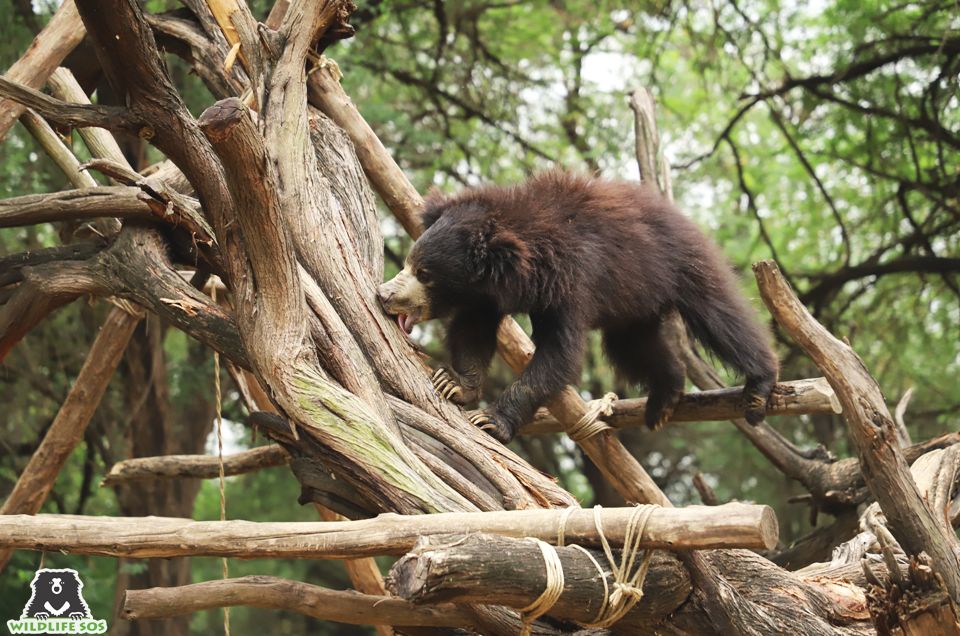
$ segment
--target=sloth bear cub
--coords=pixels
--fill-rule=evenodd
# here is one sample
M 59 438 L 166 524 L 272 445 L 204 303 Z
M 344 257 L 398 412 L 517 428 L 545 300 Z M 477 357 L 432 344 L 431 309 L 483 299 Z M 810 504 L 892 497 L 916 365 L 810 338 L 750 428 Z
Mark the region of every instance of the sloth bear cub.
M 559 171 L 541 174 L 513 187 L 486 186 L 470 188 L 450 197 L 431 195 L 426 202 L 422 222 L 425 231 L 410 250 L 404 270 L 377 290 L 383 306 L 408 334 L 415 323 L 432 318 L 449 318 L 447 337 L 452 370 L 440 369 L 433 378 L 439 391 L 462 405 L 477 399 L 486 370 L 495 351 L 497 327 L 505 314 L 526 313 L 531 317 L 536 353 L 520 377 L 474 420 L 500 441 L 509 441 L 540 407 L 565 386 L 578 380 L 587 331 L 601 329 L 606 354 L 616 369 L 630 382 L 645 384 L 649 391 L 645 422 L 654 429 L 668 420 L 684 388 L 684 367 L 661 333 L 661 325 L 668 313 L 676 309 L 699 341 L 745 378 L 744 403 L 746 420 L 755 424 L 763 419 L 767 400 L 777 379 L 778 365 L 767 335 L 738 289 L 732 271 L 716 246 L 656 190 L 636 184 L 586 177 Z

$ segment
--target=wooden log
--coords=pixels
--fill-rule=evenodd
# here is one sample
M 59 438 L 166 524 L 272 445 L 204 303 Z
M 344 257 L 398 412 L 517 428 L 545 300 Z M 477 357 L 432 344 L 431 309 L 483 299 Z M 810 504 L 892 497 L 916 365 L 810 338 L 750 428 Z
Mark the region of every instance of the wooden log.
M 85 31 L 73 0 L 65 0 L 45 27 L 35 38 L 25 54 L 8 69 L 4 77 L 9 80 L 23 84 L 35 89 L 41 88 L 49 75 L 84 38 Z M 1 141 L 23 111 L 25 106 L 10 100 L 0 100 L 0 139 Z
M 41 194 L 27 195 L 0 200 L 0 227 L 9 227 L 35 224 L 39 223 L 110 217 L 149 219 L 151 215 L 150 206 L 139 198 L 140 190 L 134 187 L 122 186 L 110 186 Z
M 817 364 L 833 387 L 843 406 L 844 415 L 861 464 L 865 481 L 889 521 L 894 534 L 908 554 L 915 555 L 925 552 L 930 556 L 932 569 L 941 576 L 953 602 L 960 603 L 960 565 L 953 551 L 959 544 L 955 535 L 949 536 L 944 532 L 936 515 L 926 504 L 917 487 L 898 442 L 897 428 L 887 408 L 881 390 L 861 359 L 849 345 L 837 339 L 815 320 L 800 302 L 772 260 L 755 264 L 754 269 L 763 300 L 778 322 Z
M 532 537 L 555 542 L 563 510 L 534 510 L 410 515 L 384 514 L 372 519 L 338 522 L 299 522 L 197 521 L 165 517 L 124 518 L 54 515 L 0 517 L 0 547 L 139 558 L 185 556 L 226 556 L 240 558 L 349 558 L 404 553 L 412 549 L 422 535 L 447 534 L 454 529 L 463 534 L 484 532 L 519 538 Z M 649 517 L 641 546 L 648 548 L 691 550 L 736 547 L 771 549 L 777 543 L 778 533 L 776 518 L 770 507 L 730 502 L 720 506 L 691 506 L 683 509 L 657 508 Z M 568 543 L 599 545 L 593 510 L 576 509 L 566 518 L 565 533 Z M 600 511 L 604 532 L 611 545 L 622 546 L 626 525 L 635 508 L 607 508 Z
M 167 455 L 169 456 L 135 458 L 121 461 L 113 465 L 102 481 L 100 486 L 114 486 L 135 481 L 163 478 L 180 478 L 213 479 L 219 476 L 219 458 L 211 455 Z M 261 469 L 286 465 L 291 459 L 281 446 L 271 445 L 256 448 L 223 457 L 224 475 L 230 476 L 253 472 Z
M 133 333 L 141 318 L 116 307 L 111 311 L 99 332 L 75 381 L 42 442 L 32 456 L 0 510 L 0 515 L 13 515 L 17 518 L 37 513 L 51 490 L 61 469 L 69 456 L 83 438 L 84 432 L 106 389 Z M 0 545 L 0 571 L 5 566 L 11 554 L 10 546 Z
M 417 603 L 484 603 L 520 608 L 530 605 L 546 586 L 546 572 L 541 550 L 534 542 L 486 534 L 478 534 L 467 537 L 440 536 L 426 538 L 392 567 L 388 581 L 388 588 L 401 598 Z M 613 628 L 615 632 L 635 634 L 641 626 L 651 628 L 668 616 L 686 600 L 691 591 L 690 577 L 678 559 L 669 553 L 654 552 L 645 582 L 643 599 Z M 558 547 L 557 551 L 564 573 L 564 591 L 549 612 L 550 616 L 584 623 L 594 620 L 603 602 L 605 587 L 596 566 L 584 552 L 572 547 Z M 595 551 L 594 556 L 608 577 L 608 587 L 613 580 L 605 554 Z
M 868 587 L 866 597 L 868 606 L 878 634 L 882 636 L 960 636 L 960 614 L 931 568 L 925 554 L 912 559 L 905 573 L 898 573 L 885 582 L 875 579 Z M 864 564 L 865 569 L 871 566 Z
M 767 406 L 767 416 L 791 416 L 820 413 L 840 413 L 842 409 L 832 389 L 825 378 L 813 378 L 779 383 Z M 743 416 L 742 397 L 742 386 L 684 394 L 670 419 L 670 423 L 685 422 L 720 421 L 739 418 Z M 613 414 L 604 418 L 604 422 L 616 428 L 632 428 L 643 426 L 647 398 L 617 400 L 612 406 Z M 525 434 L 563 431 L 562 425 L 547 410 L 541 409 L 534 420 L 520 431 Z
M 407 626 L 431 626 L 470 627 L 473 623 L 470 612 L 451 604 L 425 606 L 417 605 L 405 600 L 383 596 L 375 596 L 346 591 L 335 591 L 312 585 L 268 576 L 248 576 L 240 578 L 206 582 L 170 588 L 155 588 L 143 590 L 127 590 L 122 601 L 120 616 L 128 620 L 163 618 L 191 613 L 207 609 L 241 605 L 290 611 L 321 619 L 352 624 L 381 624 Z

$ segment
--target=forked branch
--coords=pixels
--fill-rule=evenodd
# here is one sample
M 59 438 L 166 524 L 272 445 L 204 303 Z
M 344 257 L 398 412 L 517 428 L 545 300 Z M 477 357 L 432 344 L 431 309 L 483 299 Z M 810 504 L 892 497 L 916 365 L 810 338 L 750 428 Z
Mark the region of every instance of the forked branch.
M 867 370 L 863 362 L 850 346 L 836 338 L 814 319 L 800 302 L 771 260 L 755 264 L 754 269 L 763 300 L 777 321 L 806 352 L 823 372 L 843 405 L 844 416 L 856 448 L 866 483 L 889 522 L 894 534 L 909 554 L 916 556 L 925 551 L 931 558 L 931 567 L 941 576 L 954 604 L 960 602 L 960 566 L 956 554 L 958 543 L 955 535 L 948 536 L 918 490 L 898 442 L 897 428 L 888 410 L 879 387 Z

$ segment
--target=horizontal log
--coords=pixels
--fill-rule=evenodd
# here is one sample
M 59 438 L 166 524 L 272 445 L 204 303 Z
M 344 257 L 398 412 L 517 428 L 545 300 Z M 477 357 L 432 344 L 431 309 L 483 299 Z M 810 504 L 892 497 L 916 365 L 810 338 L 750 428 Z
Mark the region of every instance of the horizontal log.
M 41 223 L 109 217 L 149 219 L 152 215 L 147 203 L 139 198 L 140 189 L 132 186 L 105 186 L 101 187 L 64 191 L 45 194 L 34 194 L 0 200 L 0 227 L 9 227 Z
M 434 537 L 422 542 L 393 566 L 388 580 L 389 590 L 399 597 L 417 603 L 479 603 L 524 608 L 536 600 L 546 586 L 546 569 L 540 548 L 533 542 L 478 533 L 467 538 Z M 642 600 L 615 626 L 615 632 L 635 634 L 644 626 L 648 632 L 686 601 L 692 589 L 689 574 L 677 558 L 669 552 L 654 552 L 644 584 Z M 548 613 L 552 617 L 588 623 L 595 619 L 604 599 L 605 587 L 596 565 L 584 552 L 572 547 L 556 548 L 564 576 L 563 592 Z M 596 551 L 592 554 L 607 576 L 608 595 L 614 579 L 604 553 Z
M 841 407 L 832 389 L 824 377 L 778 383 L 767 407 L 767 416 L 791 416 L 820 413 L 841 413 Z M 727 388 L 688 393 L 682 397 L 669 422 L 686 422 L 719 421 L 741 418 L 743 414 L 742 387 Z M 613 428 L 629 428 L 643 426 L 647 398 L 620 399 L 612 404 L 613 414 L 602 419 Z M 540 409 L 533 421 L 522 429 L 522 433 L 531 434 L 562 431 L 559 422 L 544 409 Z
M 291 611 L 320 619 L 351 624 L 381 624 L 405 626 L 440 626 L 457 627 L 470 626 L 473 620 L 467 611 L 454 605 L 417 605 L 401 599 L 363 594 L 350 591 L 335 591 L 316 586 L 269 576 L 248 576 L 240 578 L 205 582 L 176 587 L 127 590 L 122 602 L 120 617 L 129 620 L 164 618 L 182 615 L 208 609 L 239 605 Z
M 170 456 L 147 457 L 130 459 L 115 463 L 101 482 L 101 486 L 113 486 L 134 481 L 162 478 L 186 478 L 213 479 L 219 476 L 220 458 L 212 455 L 168 455 Z M 252 449 L 229 455 L 223 457 L 224 476 L 231 476 L 247 473 L 266 468 L 289 464 L 290 458 L 286 451 L 276 444 Z
M 555 542 L 563 510 L 534 510 L 408 515 L 384 514 L 372 519 L 341 522 L 292 522 L 204 521 L 159 517 L 123 518 L 59 515 L 15 515 L 0 517 L 0 548 L 9 548 L 133 558 L 189 556 L 225 556 L 239 558 L 283 558 L 338 559 L 407 553 L 423 535 L 449 534 L 453 528 L 464 535 L 483 532 L 518 538 L 533 537 Z M 775 515 L 769 506 L 730 503 L 719 506 L 691 506 L 683 509 L 657 508 L 649 517 L 641 547 L 689 550 L 735 547 L 771 549 L 778 541 L 778 527 Z M 565 527 L 566 542 L 594 546 L 599 545 L 593 510 L 576 509 L 568 516 Z M 600 511 L 604 533 L 612 546 L 622 545 L 626 526 L 634 508 L 607 508 Z

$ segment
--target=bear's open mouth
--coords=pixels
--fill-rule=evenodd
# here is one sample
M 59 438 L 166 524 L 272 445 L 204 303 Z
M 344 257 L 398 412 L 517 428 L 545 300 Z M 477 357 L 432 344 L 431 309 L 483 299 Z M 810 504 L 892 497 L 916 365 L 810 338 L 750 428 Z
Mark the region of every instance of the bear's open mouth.
M 410 335 L 414 326 L 417 322 L 417 317 L 411 314 L 399 313 L 396 317 L 398 324 L 405 334 Z

